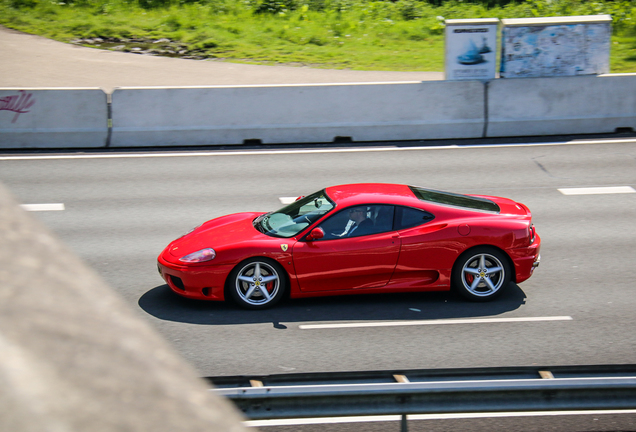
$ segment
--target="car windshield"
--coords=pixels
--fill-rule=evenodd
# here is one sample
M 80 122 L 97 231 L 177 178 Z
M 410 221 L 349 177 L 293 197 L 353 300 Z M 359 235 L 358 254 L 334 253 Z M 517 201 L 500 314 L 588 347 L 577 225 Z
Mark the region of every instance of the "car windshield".
M 289 238 L 295 236 L 307 227 L 315 222 L 334 208 L 334 204 L 323 190 L 302 198 L 277 211 L 260 216 L 254 220 L 254 227 L 265 234 L 275 237 Z

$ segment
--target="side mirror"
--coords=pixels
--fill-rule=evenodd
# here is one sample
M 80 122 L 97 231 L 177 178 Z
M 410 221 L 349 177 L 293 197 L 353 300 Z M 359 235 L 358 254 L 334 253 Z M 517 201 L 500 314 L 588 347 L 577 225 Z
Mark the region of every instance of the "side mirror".
M 323 238 L 325 234 L 323 229 L 319 227 L 315 228 L 311 231 L 311 232 L 306 238 L 307 241 L 317 240 Z

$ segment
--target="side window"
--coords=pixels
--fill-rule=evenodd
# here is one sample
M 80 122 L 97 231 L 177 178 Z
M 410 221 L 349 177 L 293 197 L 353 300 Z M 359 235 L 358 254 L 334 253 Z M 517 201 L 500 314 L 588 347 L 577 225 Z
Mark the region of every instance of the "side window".
M 398 207 L 396 213 L 396 229 L 404 229 L 414 227 L 428 222 L 434 219 L 433 215 L 423 210 L 406 207 Z
M 320 226 L 326 234 L 322 240 L 364 236 L 393 230 L 393 222 L 395 207 L 390 205 L 364 205 L 362 206 L 355 206 L 344 209 L 326 220 Z

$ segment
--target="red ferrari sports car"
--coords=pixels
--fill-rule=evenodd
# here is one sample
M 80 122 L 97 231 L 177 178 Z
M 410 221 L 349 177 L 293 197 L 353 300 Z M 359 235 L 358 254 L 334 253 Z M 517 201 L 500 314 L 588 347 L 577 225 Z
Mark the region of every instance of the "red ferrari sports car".
M 506 198 L 457 194 L 404 185 L 388 184 L 353 184 L 330 187 L 299 199 L 277 211 L 268 213 L 254 212 L 233 214 L 210 220 L 168 245 L 158 258 L 159 272 L 172 291 L 189 299 L 224 300 L 229 297 L 245 308 L 260 309 L 274 305 L 285 295 L 295 298 L 360 293 L 455 290 L 470 300 L 484 301 L 496 298 L 512 281 L 519 283 L 529 278 L 540 261 L 540 240 L 531 221 L 531 211 L 524 205 Z

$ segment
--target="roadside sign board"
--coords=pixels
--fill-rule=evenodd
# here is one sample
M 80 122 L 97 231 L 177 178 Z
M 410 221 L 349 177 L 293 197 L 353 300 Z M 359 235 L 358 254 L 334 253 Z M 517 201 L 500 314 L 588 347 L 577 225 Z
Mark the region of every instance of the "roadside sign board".
M 496 69 L 497 36 L 499 19 L 493 18 L 485 19 L 467 19 L 445 20 L 445 80 L 490 80 L 495 78 Z
M 506 19 L 502 20 L 502 50 L 500 72 L 501 78 L 532 77 L 544 77 L 590 75 L 609 73 L 609 62 L 611 27 L 612 18 L 608 15 L 596 15 L 592 16 L 577 16 L 540 18 Z

